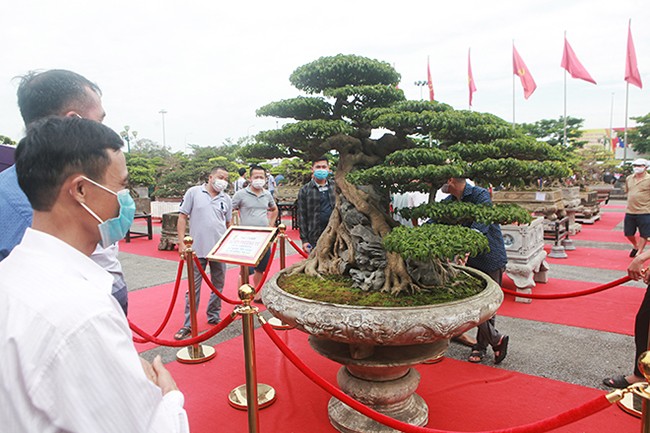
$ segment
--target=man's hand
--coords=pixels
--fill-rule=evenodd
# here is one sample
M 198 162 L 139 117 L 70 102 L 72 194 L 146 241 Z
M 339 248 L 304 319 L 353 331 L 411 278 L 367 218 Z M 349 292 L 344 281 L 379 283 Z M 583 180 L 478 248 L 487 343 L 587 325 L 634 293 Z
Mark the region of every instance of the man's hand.
M 163 396 L 169 392 L 174 390 L 178 390 L 178 388 L 170 373 L 164 366 L 161 359 L 161 355 L 157 355 L 154 359 L 152 366 L 154 371 L 156 375 L 156 380 L 153 382 L 162 390 Z
M 156 382 L 156 373 L 153 368 L 152 364 L 150 363 L 145 359 L 141 357 L 140 358 L 141 364 L 146 376 L 150 380 L 155 384 Z

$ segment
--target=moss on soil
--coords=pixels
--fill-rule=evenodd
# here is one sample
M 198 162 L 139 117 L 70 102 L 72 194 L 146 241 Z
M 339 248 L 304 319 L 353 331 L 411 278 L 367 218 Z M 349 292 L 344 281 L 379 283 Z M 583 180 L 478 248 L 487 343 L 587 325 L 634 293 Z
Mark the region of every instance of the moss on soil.
M 437 288 L 414 294 L 392 295 L 388 293 L 368 292 L 352 287 L 352 280 L 348 277 L 333 275 L 326 275 L 322 278 L 312 277 L 302 274 L 280 277 L 278 284 L 283 290 L 296 296 L 323 302 L 351 305 L 385 307 L 408 307 L 438 304 L 466 298 L 481 292 L 485 287 L 485 282 L 462 271 L 450 288 Z

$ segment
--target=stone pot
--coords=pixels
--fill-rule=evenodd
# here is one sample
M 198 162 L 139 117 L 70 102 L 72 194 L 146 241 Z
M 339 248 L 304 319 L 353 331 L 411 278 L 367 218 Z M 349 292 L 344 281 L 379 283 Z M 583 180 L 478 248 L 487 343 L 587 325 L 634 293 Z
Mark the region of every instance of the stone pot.
M 560 189 L 555 189 L 546 191 L 494 191 L 492 194 L 492 202 L 495 204 L 517 204 L 535 214 L 540 214 L 550 221 L 555 221 L 556 219 L 563 218 L 566 214 L 562 192 Z
M 428 422 L 428 406 L 420 396 L 415 393 L 420 380 L 419 373 L 412 367 L 424 361 L 442 355 L 448 346 L 450 337 L 458 335 L 487 320 L 496 312 L 503 299 L 503 294 L 497 284 L 482 272 L 468 268 L 462 269 L 486 280 L 486 289 L 472 297 L 439 305 L 394 308 L 353 306 L 328 303 L 298 297 L 283 291 L 276 282 L 289 268 L 274 275 L 264 287 L 262 294 L 263 302 L 269 311 L 284 322 L 309 334 L 310 345 L 320 354 L 343 365 L 337 375 L 338 384 L 345 393 L 380 412 L 410 424 L 422 426 Z M 375 432 L 376 433 L 397 432 L 364 416 L 332 396 L 328 405 L 329 422 L 339 431 L 349 433 Z

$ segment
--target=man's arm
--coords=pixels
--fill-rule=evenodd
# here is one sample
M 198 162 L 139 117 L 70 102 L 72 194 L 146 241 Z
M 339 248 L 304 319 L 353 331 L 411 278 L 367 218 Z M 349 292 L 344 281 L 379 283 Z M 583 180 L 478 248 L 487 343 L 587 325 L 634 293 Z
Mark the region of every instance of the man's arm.
M 627 269 L 629 277 L 635 280 L 638 280 L 644 277 L 644 281 L 647 283 L 650 276 L 646 273 L 643 272 L 643 266 L 644 262 L 650 259 L 650 249 L 640 254 L 635 257 L 630 264 Z
M 183 241 L 185 236 L 188 219 L 187 215 L 181 212 L 179 212 L 177 223 L 178 248 L 179 253 L 183 253 L 185 249 L 185 245 Z
M 273 207 L 269 209 L 268 213 L 269 221 L 269 226 L 271 227 L 275 227 L 275 225 L 278 215 L 278 207 L 274 204 Z

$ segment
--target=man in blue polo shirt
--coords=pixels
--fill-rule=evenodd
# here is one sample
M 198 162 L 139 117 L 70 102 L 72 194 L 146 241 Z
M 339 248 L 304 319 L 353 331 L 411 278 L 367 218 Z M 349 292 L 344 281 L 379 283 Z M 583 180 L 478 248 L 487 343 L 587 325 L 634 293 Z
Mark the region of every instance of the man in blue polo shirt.
M 192 187 L 186 192 L 181 203 L 177 227 L 179 253 L 183 253 L 185 249 L 183 241 L 186 231 L 188 220 L 190 221 L 190 235 L 193 239 L 193 248 L 204 271 L 208 265 L 207 255 L 225 233 L 226 229 L 230 226 L 232 213 L 232 200 L 225 192 L 228 185 L 229 174 L 226 168 L 220 166 L 212 169 L 207 183 Z M 211 282 L 220 292 L 224 289 L 226 267 L 225 263 L 209 261 Z M 208 324 L 217 325 L 220 321 L 221 299 L 211 291 L 207 309 Z M 185 320 L 183 327 L 173 336 L 178 340 L 186 339 L 191 333 L 189 302 L 189 293 L 186 293 Z M 194 263 L 195 303 L 198 309 L 202 279 L 198 268 Z
M 467 259 L 466 265 L 479 270 L 485 273 L 501 286 L 502 280 L 502 275 L 505 270 L 507 259 L 502 233 L 499 224 L 489 225 L 473 222 L 469 227 L 482 233 L 488 239 L 489 251 Z M 495 357 L 495 364 L 502 362 L 506 355 L 509 341 L 509 337 L 500 333 L 495 326 L 495 315 L 487 321 L 478 326 L 477 341 L 467 361 L 476 363 L 481 362 L 486 354 L 487 346 L 492 346 Z M 451 195 L 442 202 L 458 201 L 476 204 L 492 205 L 489 192 L 481 187 L 469 185 L 464 178 L 450 178 L 447 182 L 447 192 Z

